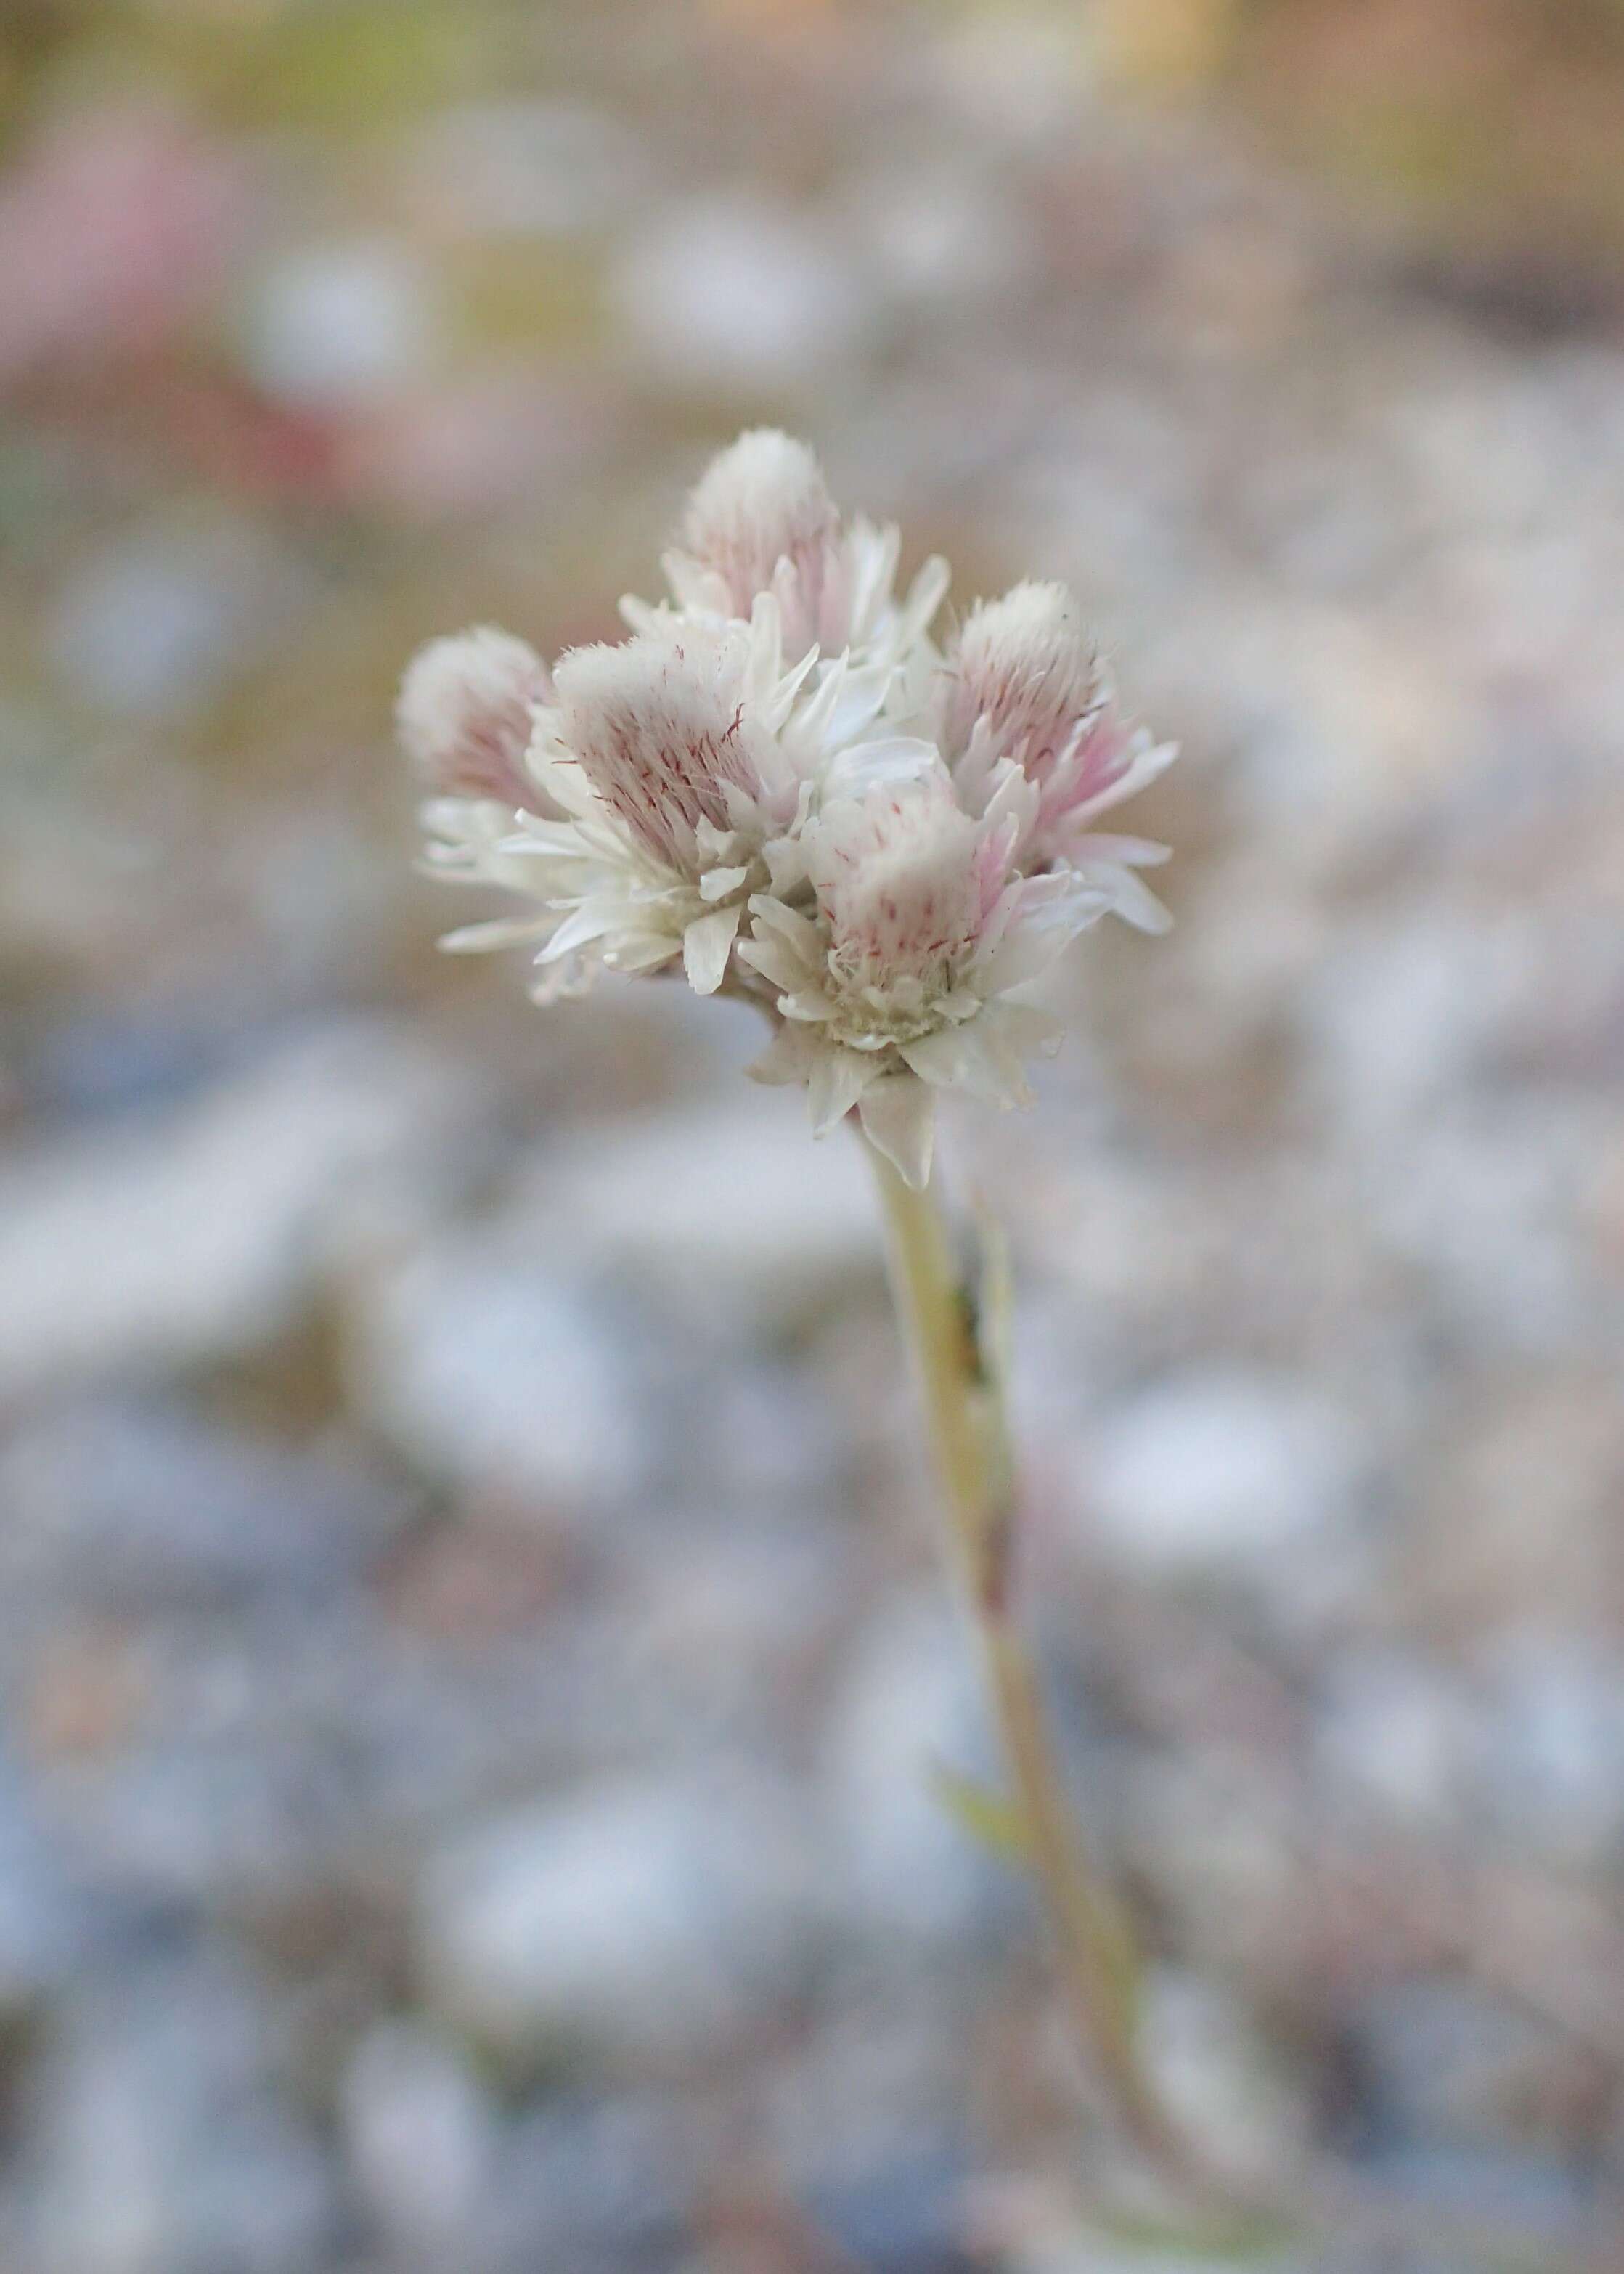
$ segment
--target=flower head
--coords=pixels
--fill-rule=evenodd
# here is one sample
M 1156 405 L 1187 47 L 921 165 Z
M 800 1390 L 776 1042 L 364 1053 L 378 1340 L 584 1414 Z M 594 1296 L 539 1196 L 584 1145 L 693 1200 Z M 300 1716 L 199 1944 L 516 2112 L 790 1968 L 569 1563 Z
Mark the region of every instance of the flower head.
M 635 636 L 619 645 L 598 644 L 568 651 L 558 664 L 553 729 L 554 759 L 576 763 L 597 798 L 615 816 L 650 860 L 695 881 L 708 865 L 715 838 L 755 812 L 771 779 L 781 792 L 786 779 L 786 764 L 746 688 L 748 636 L 732 626 L 697 623 Z
M 417 654 L 403 677 L 397 704 L 397 726 L 402 745 L 425 779 L 444 795 L 488 801 L 511 808 L 543 811 L 545 805 L 526 764 L 536 704 L 548 699 L 552 691 L 546 666 L 527 643 L 496 629 L 483 628 L 432 641 Z
M 1177 756 L 1174 745 L 1159 745 L 1120 718 L 1109 674 L 1086 641 L 1074 599 L 1059 583 L 1027 583 L 972 609 L 946 661 L 936 724 L 961 795 L 974 809 L 984 804 L 1008 767 L 1017 767 L 1037 792 L 1025 854 L 1029 866 L 1046 867 L 1063 861 L 1090 874 L 1108 891 L 1116 912 L 1145 930 L 1163 930 L 1167 915 L 1135 872 L 1164 858 L 1164 848 L 1142 840 L 1101 834 L 1092 826 L 1097 817 L 1152 780 Z
M 769 894 L 752 900 L 755 928 L 740 957 L 778 990 L 776 1007 L 786 1023 L 778 1043 L 758 1070 L 763 1078 L 806 1080 L 819 1134 L 855 1104 L 870 1134 L 912 1182 L 929 1174 L 934 1088 L 960 1086 L 1000 1106 L 1028 1102 L 1021 1059 L 1053 1039 L 1053 1024 L 1027 1006 L 1002 1001 L 1008 990 L 1035 975 L 1107 903 L 1078 877 L 1026 877 L 1011 859 L 1021 829 L 1014 795 L 1007 792 L 978 822 L 961 809 L 946 771 L 938 765 L 921 776 L 831 802 L 802 832 L 801 847 L 814 900 L 804 911 Z
M 826 575 L 837 552 L 840 522 L 816 457 L 808 446 L 771 428 L 748 431 L 714 459 L 689 496 L 682 528 L 682 552 L 670 555 L 673 589 L 688 588 L 729 616 L 748 618 L 757 594 L 775 591 L 784 616 L 786 636 L 792 651 L 801 651 L 822 637 L 821 607 Z
M 1085 644 L 1079 614 L 1068 591 L 1059 584 L 1026 582 L 996 600 L 977 602 L 966 619 L 951 657 L 944 728 L 944 746 L 957 757 L 967 752 L 978 727 L 993 754 L 1017 759 L 1034 780 L 1048 780 L 1081 723 L 1097 713 L 1103 701 L 1098 662 Z
M 951 994 L 956 976 L 981 942 L 997 909 L 1007 840 L 989 840 L 959 804 L 945 774 L 936 769 L 920 779 L 828 805 L 802 833 L 805 859 L 819 917 L 828 931 L 831 1015 L 849 1020 L 859 1047 L 871 1047 L 876 1033 L 907 1033 L 930 1018 L 937 999 Z
M 816 456 L 807 445 L 771 429 L 748 430 L 712 461 L 688 497 L 680 544 L 666 552 L 662 563 L 678 614 L 748 620 L 763 594 L 776 601 L 786 654 L 796 659 L 816 645 L 827 658 L 849 653 L 861 662 L 881 659 L 894 667 L 927 631 L 946 593 L 946 565 L 936 558 L 926 561 L 900 602 L 893 595 L 901 541 L 895 526 L 878 526 L 861 516 L 843 524 Z M 635 629 L 645 629 L 664 612 L 632 598 L 621 604 Z
M 756 1003 L 775 1029 L 759 1077 L 804 1084 L 819 1134 L 854 1108 L 872 1141 L 916 1184 L 929 1176 L 935 1094 L 958 1088 L 1002 1105 L 1027 1102 L 1023 1060 L 1054 1043 L 1054 1024 L 1015 993 L 1107 907 L 1153 928 L 1162 914 L 1137 875 L 1162 848 L 1096 832 L 1094 819 L 1172 757 L 1122 723 L 1070 596 L 1057 584 L 1026 584 L 974 609 L 944 655 L 929 634 L 947 584 L 944 566 L 929 562 L 902 600 L 894 598 L 898 532 L 838 517 L 813 453 L 777 432 L 756 430 L 717 458 L 691 495 L 679 547 L 665 557 L 672 603 L 625 602 L 631 637 L 567 651 L 551 674 L 524 643 L 489 630 L 431 644 L 408 671 L 398 712 L 402 742 L 439 794 L 424 809 L 434 873 L 500 885 L 523 902 L 517 916 L 451 935 L 458 948 L 530 942 L 541 971 L 538 997 L 579 989 L 602 970 L 634 975 L 680 968 L 701 995 L 725 990 Z
M 519 817 L 505 852 L 533 862 L 533 890 L 558 913 L 543 960 L 583 952 L 612 970 L 652 970 L 680 958 L 697 992 L 716 992 L 724 983 L 748 898 L 791 865 L 794 828 L 823 789 L 915 764 L 933 755 L 929 745 L 875 727 L 884 691 L 883 675 L 854 673 L 842 661 L 814 680 L 814 653 L 785 670 L 776 603 L 758 597 L 753 621 L 661 615 L 624 644 L 574 651 L 558 665 L 556 704 L 538 712 L 530 767 L 565 817 L 555 825 Z

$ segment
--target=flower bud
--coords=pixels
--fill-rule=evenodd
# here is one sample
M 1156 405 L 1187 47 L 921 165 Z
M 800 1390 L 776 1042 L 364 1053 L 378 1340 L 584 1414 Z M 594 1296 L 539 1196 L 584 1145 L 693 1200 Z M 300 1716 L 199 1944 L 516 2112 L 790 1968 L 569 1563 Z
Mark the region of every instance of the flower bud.
M 1058 583 L 1020 583 L 999 600 L 977 603 L 964 624 L 953 659 L 944 732 L 947 748 L 956 759 L 967 749 L 978 723 L 991 743 L 991 756 L 1017 758 L 1030 779 L 1044 783 L 1085 721 L 1099 708 L 1104 695 L 1097 663 L 1084 641 L 1079 617 L 1069 591 Z
M 551 688 L 545 664 L 525 642 L 498 629 L 484 628 L 429 642 L 414 658 L 402 680 L 396 711 L 397 729 L 406 754 L 432 787 L 441 794 L 490 801 L 517 809 L 544 812 L 547 804 L 530 777 L 526 762 L 536 704 L 550 698 Z
M 634 637 L 618 645 L 593 644 L 568 651 L 556 671 L 555 749 L 577 763 L 593 789 L 621 820 L 643 850 L 665 868 L 692 878 L 703 865 L 701 829 L 726 832 L 733 826 L 734 793 L 749 801 L 763 790 L 757 732 L 748 714 L 744 688 L 750 642 L 741 629 L 688 622 Z
M 952 986 L 955 971 L 978 943 L 984 918 L 982 832 L 958 804 L 945 774 L 941 772 L 831 804 L 803 832 L 808 875 L 830 934 L 830 972 L 847 994 L 891 998 L 900 991 L 913 1003 Z
M 784 610 L 786 641 L 793 656 L 817 639 L 824 578 L 838 534 L 838 518 L 816 458 L 808 446 L 774 429 L 750 430 L 713 460 L 690 496 L 682 530 L 683 546 L 694 562 L 722 581 L 731 614 L 748 619 L 756 595 L 776 590 Z

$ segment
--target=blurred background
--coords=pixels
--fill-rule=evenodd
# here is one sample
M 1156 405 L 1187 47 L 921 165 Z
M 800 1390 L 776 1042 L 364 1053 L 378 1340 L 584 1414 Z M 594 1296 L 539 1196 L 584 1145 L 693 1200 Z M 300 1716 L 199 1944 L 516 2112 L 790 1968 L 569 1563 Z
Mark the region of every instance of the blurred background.
M 989 1773 L 973 1670 L 952 1622 L 856 1148 L 807 1145 L 798 1100 L 738 1080 L 754 1034 L 671 986 L 532 1012 L 521 963 L 437 959 L 433 935 L 475 907 L 423 883 L 388 715 L 402 662 L 431 633 L 494 620 L 547 649 L 612 633 L 709 452 L 753 420 L 806 433 L 840 497 L 951 555 L 960 604 L 1031 573 L 1070 579 L 1117 656 L 1124 700 L 1187 752 L 1132 824 L 1173 840 L 1171 939 L 1091 934 L 1059 988 L 1075 1031 L 1034 1116 L 951 1125 L 945 1171 L 1008 1219 L 1020 1276 L 1016 1389 L 1029 1459 L 1028 1581 L 1081 1803 L 1156 1955 L 1155 2043 L 1189 2120 L 1259 2173 L 1338 2157 L 1374 2208 L 1289 2269 L 1624 2266 L 1624 11 L 1615 0 L 1132 0 L 862 6 L 835 0 L 605 0 L 594 9 L 447 0 L 7 0 L 0 22 L 0 2268 L 32 2274 L 1114 2274 L 1170 2263 L 1087 2219 L 1102 2135 L 1078 2101 L 1025 1895 L 933 1796 L 932 1765 Z

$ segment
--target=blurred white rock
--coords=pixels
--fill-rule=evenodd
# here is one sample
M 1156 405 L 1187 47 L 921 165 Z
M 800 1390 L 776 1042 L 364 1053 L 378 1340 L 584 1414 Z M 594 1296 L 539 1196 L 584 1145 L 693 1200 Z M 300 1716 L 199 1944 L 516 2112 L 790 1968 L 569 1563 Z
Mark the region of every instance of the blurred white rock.
M 1468 920 L 1432 908 L 1398 920 L 1387 909 L 1364 937 L 1344 931 L 1312 974 L 1299 1008 L 1318 1087 L 1337 1141 L 1357 1149 L 1386 1138 L 1403 1141 L 1415 1119 L 1469 1079 L 1502 1028 L 1527 962 L 1528 945 L 1514 923 Z
M 1478 1770 L 1480 1796 L 1502 1838 L 1521 1856 L 1532 1849 L 1573 1866 L 1611 1864 L 1624 1852 L 1624 1655 L 1584 1637 L 1524 1629 L 1507 1635 L 1491 1650 Z
M 861 1634 L 831 1706 L 823 1748 L 823 1844 L 838 1895 L 869 1931 L 880 1926 L 906 1939 L 951 1939 L 971 1931 L 988 1905 L 990 1865 L 969 1831 L 955 1819 L 937 1787 L 944 1773 L 996 1788 L 997 1778 L 971 1641 L 943 1596 L 932 1591 L 881 1605 Z
M 809 390 L 856 353 L 875 320 L 875 305 L 836 236 L 806 215 L 750 198 L 719 195 L 660 210 L 612 258 L 607 282 L 612 300 L 637 351 L 659 371 L 665 383 Z
M 707 1487 L 735 1495 L 747 1505 L 805 1498 L 809 1492 L 826 1498 L 829 1471 L 850 1450 L 847 1416 L 817 1383 L 808 1381 L 803 1364 L 754 1365 L 740 1355 L 717 1384 L 703 1412 L 693 1415 L 695 1439 L 703 1449 Z
M 270 396 L 304 408 L 341 410 L 387 395 L 422 375 L 432 361 L 439 329 L 430 274 L 404 240 L 380 236 L 330 240 L 282 253 L 254 282 L 240 323 L 241 351 L 252 377 Z
M 357 1021 L 325 1028 L 296 1040 L 172 1114 L 57 1143 L 0 1165 L 0 1399 L 19 1397 L 64 1377 L 116 1371 L 149 1378 L 262 1345 L 287 1329 L 340 1249 L 433 1171 L 473 1103 L 455 1070 L 389 1027 Z
M 1278 2186 L 1310 2142 L 1312 2127 L 1310 2109 L 1237 2001 L 1217 1984 L 1182 1971 L 1162 1968 L 1149 1978 L 1144 2022 L 1146 2058 L 1174 2119 L 1218 2169 L 1260 2186 Z
M 28 1426 L 0 1450 L 0 1496 L 9 1517 L 0 1534 L 0 1586 L 30 1587 L 53 1604 L 90 1605 L 126 1615 L 139 1607 L 223 1605 L 282 1593 L 312 1596 L 344 1583 L 367 1566 L 414 1515 L 412 1497 L 353 1447 L 291 1447 L 271 1437 L 236 1432 L 190 1414 L 181 1404 L 104 1396 L 73 1399 Z
M 1349 1514 L 1357 1473 L 1357 1452 L 1350 1424 L 1330 1402 L 1303 1381 L 1215 1364 L 1183 1370 L 1144 1389 L 1101 1420 L 1086 1487 L 1090 1525 L 1115 1553 L 1149 1570 L 1174 1572 L 1266 1564 L 1282 1552 L 1333 1534 Z
M 571 2052 L 608 2064 L 696 2055 L 729 2040 L 761 2003 L 786 1994 L 806 1953 L 807 1889 L 803 1830 L 785 1797 L 748 1772 L 685 1780 L 663 1777 L 598 1784 L 581 1793 L 519 1809 L 453 1840 L 430 1865 L 420 1894 L 418 1946 L 423 1983 L 437 2013 L 498 2053 L 515 2059 Z
M 648 1477 L 656 1448 L 629 1354 L 585 1295 L 537 1264 L 511 1258 L 501 1245 L 477 1236 L 436 1241 L 367 1287 L 356 1303 L 350 1335 L 352 1374 L 368 1415 L 420 1468 L 458 1482 L 575 1506 L 599 1506 L 626 1496 Z
M 74 697 L 139 719 L 167 719 L 188 711 L 235 668 L 252 666 L 284 633 L 307 592 L 296 564 L 267 532 L 243 521 L 221 521 L 211 526 L 139 526 L 93 552 L 58 594 L 45 630 L 46 652 L 64 685 Z
M 1320 1771 L 1346 1806 L 1371 1809 L 1427 1831 L 1462 1822 L 1481 1715 L 1469 1690 L 1443 1669 L 1394 1649 L 1367 1648 L 1341 1654 L 1327 1670 L 1315 1733 Z
M 652 2086 L 602 2096 L 566 2091 L 545 2095 L 515 2120 L 476 2229 L 468 2274 L 565 2273 L 673 2267 L 701 2214 L 695 2197 L 703 2180 L 695 2167 L 694 2097 Z M 424 2274 L 464 2274 L 464 2261 L 433 2258 Z
M 27 2015 L 44 1995 L 63 1986 L 82 1958 L 94 1916 L 44 1826 L 25 1779 L 4 1755 L 0 1755 L 0 2032 L 19 2015 Z
M 1608 1103 L 1554 1088 L 1448 1103 L 1412 1133 L 1400 1175 L 1380 1156 L 1369 1164 L 1369 1211 L 1376 1235 L 1425 1273 L 1429 1295 L 1455 1330 L 1490 1350 L 1542 1354 L 1585 1349 L 1594 1336 L 1618 1330 L 1618 1299 L 1582 1221 L 1583 1195 L 1599 1184 L 1616 1128 L 1616 1112 Z
M 316 2136 L 274 2088 L 271 2021 L 254 1984 L 206 1963 L 148 1965 L 132 1977 L 89 1989 L 59 2021 L 41 2081 L 35 2118 L 41 2143 L 34 2260 L 46 2274 L 282 2274 L 325 2263 L 335 2232 L 334 2189 Z
M 473 2224 L 499 2150 L 500 2121 L 465 2056 L 455 2046 L 421 2023 L 397 2020 L 377 2022 L 357 2045 L 342 2080 L 340 2107 L 349 2165 L 359 2195 L 380 2230 L 412 2263 L 425 2261 Z
M 732 1338 L 742 1320 L 780 1324 L 849 1288 L 853 1273 L 880 1270 L 876 1209 L 861 1147 L 841 1130 L 815 1146 L 799 1094 L 741 1085 L 712 1105 L 673 1108 L 643 1118 L 577 1132 L 544 1153 L 521 1182 L 500 1222 L 513 1254 L 546 1260 L 553 1268 L 614 1269 L 639 1285 L 652 1283 L 701 1322 L 726 1320 Z

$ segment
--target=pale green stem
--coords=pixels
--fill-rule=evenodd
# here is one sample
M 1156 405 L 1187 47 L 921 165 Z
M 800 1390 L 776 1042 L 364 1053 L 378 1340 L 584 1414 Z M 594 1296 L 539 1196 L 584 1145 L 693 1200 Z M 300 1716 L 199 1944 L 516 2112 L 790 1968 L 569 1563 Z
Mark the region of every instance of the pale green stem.
M 1064 1793 L 1031 1656 L 1015 1618 L 1011 1595 L 1016 1477 L 1001 1382 L 989 1351 L 976 1291 L 959 1271 L 933 1190 L 914 1191 L 877 1148 L 868 1145 L 883 1209 L 893 1295 L 919 1382 L 930 1443 L 946 1504 L 967 1608 L 981 1642 L 1022 1848 L 1044 1903 L 1059 1973 L 1076 2029 L 1109 2087 L 1123 2123 L 1139 2146 L 1184 2185 L 1209 2186 L 1161 2103 L 1139 2048 L 1139 1967 L 1131 1931 L 1118 1903 L 1091 1868 Z
M 1169 2114 L 1142 2057 L 1139 2039 L 1140 1965 L 1123 1910 L 1091 1866 L 1064 1796 L 1033 1662 L 1013 1613 L 1011 1566 L 1016 1520 L 1015 1473 L 995 1336 L 983 1312 L 988 1290 L 967 1279 L 956 1257 L 933 1190 L 912 1190 L 887 1159 L 866 1141 L 882 1198 L 895 1304 L 917 1374 L 967 1609 L 982 1647 L 996 1722 L 1011 1790 L 1013 1827 L 1043 1901 L 1063 1988 L 1077 2033 L 1108 2087 L 1124 2132 L 1192 2206 L 1199 2202 L 1211 2220 L 1202 2248 L 1275 2249 L 1299 2223 L 1343 2233 L 1390 2223 L 1392 2233 L 1432 2234 L 1432 2222 L 1402 2215 L 1384 2222 L 1382 2205 L 1362 2198 L 1333 2173 L 1310 2172 L 1297 2186 L 1261 2197 L 1212 2170 Z M 1496 2244 L 1509 2270 L 1515 2248 L 1485 2231 L 1476 2245 Z M 1550 2266 L 1578 2268 L 1577 2254 L 1552 2251 Z

